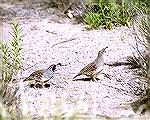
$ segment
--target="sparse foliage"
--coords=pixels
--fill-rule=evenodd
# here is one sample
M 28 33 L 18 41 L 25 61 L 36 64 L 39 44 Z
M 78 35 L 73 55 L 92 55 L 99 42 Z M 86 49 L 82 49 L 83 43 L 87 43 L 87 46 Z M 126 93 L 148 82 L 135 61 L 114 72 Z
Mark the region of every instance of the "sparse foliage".
M 20 68 L 21 62 L 21 58 L 20 54 L 21 48 L 20 44 L 21 40 L 21 30 L 19 24 L 16 22 L 12 22 L 11 26 L 12 30 L 11 34 L 12 36 L 12 40 L 10 42 L 4 43 L 1 42 L 0 45 L 0 49 L 2 53 L 2 57 L 3 67 L 2 74 L 3 86 L 1 86 L 2 91 L 3 93 L 3 97 L 8 97 L 6 92 L 8 84 L 12 82 L 12 78 L 14 73 L 18 71 Z M 0 118 L 4 119 L 6 118 L 3 118 L 3 113 L 1 112 L 0 114 Z M 8 98 L 9 101 L 12 98 Z
M 20 44 L 21 38 L 20 33 L 21 35 L 21 30 L 19 24 L 14 22 L 12 24 L 12 30 L 13 30 L 11 34 L 13 38 L 10 44 L 8 43 L 0 43 L 0 48 L 2 52 L 3 62 L 3 68 L 2 75 L 4 83 L 10 82 L 12 79 L 13 73 L 20 69 L 21 62 L 21 58 L 20 53 L 21 49 Z
M 136 67 L 139 70 L 135 73 L 137 74 L 138 72 L 139 77 L 141 77 L 145 79 L 146 81 L 147 79 L 147 91 L 146 89 L 147 93 L 145 97 L 144 95 L 144 100 L 143 97 L 140 99 L 132 103 L 131 104 L 132 108 L 135 109 L 135 108 L 137 109 L 142 105 L 146 105 L 146 109 L 144 109 L 144 111 L 146 110 L 150 110 L 150 17 L 148 13 L 147 14 L 143 14 L 141 10 L 137 8 L 136 11 L 136 15 L 137 13 L 140 19 L 135 18 L 133 19 L 134 21 L 138 26 L 139 30 L 141 33 L 144 39 L 144 41 L 139 38 L 140 37 L 135 37 L 136 43 L 136 48 L 138 55 L 138 57 L 129 58 L 128 60 L 131 64 L 132 62 L 132 68 Z M 140 42 L 143 46 L 144 45 L 146 51 L 146 55 L 144 55 L 139 51 L 138 44 L 140 44 Z M 145 15 L 144 17 L 142 16 Z

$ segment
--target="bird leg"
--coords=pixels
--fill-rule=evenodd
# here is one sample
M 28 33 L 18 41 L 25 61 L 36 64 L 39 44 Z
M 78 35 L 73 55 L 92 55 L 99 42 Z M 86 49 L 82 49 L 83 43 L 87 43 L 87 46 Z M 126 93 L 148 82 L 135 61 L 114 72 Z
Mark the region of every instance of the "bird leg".
M 97 74 L 95 74 L 91 76 L 91 80 L 94 82 L 97 81 Z
M 91 76 L 92 81 L 97 81 L 101 79 L 97 78 L 97 75 L 102 71 L 100 71 L 95 74 Z

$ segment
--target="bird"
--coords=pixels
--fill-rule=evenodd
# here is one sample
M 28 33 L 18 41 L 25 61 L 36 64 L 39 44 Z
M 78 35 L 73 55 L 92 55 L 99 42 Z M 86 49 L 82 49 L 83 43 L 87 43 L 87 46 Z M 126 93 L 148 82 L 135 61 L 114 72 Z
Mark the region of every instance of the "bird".
M 46 82 L 50 80 L 54 75 L 55 74 L 56 66 L 59 65 L 61 66 L 61 63 L 57 63 L 59 64 L 51 64 L 47 69 L 43 69 L 35 71 L 31 74 L 30 74 L 28 78 L 27 76 L 27 78 L 23 80 L 23 82 L 26 81 L 36 81 L 37 82 L 42 81 Z
M 107 48 L 109 47 L 106 47 L 104 48 L 98 52 L 98 55 L 96 59 L 92 62 L 86 66 L 82 69 L 81 70 L 73 79 L 74 79 L 78 76 L 83 75 L 85 75 L 91 78 L 92 81 L 94 81 L 98 79 L 99 78 L 96 78 L 98 74 L 103 70 L 101 69 L 99 72 L 98 69 L 102 66 L 103 67 L 104 64 L 103 59 L 103 55 L 106 49 Z

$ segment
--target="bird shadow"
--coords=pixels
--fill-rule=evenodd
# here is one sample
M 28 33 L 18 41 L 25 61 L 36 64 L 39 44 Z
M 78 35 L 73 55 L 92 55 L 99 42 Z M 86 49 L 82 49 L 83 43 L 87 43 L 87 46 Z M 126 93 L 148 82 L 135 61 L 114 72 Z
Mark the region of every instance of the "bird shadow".
M 92 78 L 81 78 L 79 79 L 75 79 L 72 81 L 90 81 L 88 82 L 92 81 Z M 101 79 L 97 78 L 96 78 L 97 81 Z
M 40 89 L 45 88 L 49 88 L 51 85 L 47 83 L 46 83 L 43 85 L 39 83 L 35 83 L 37 84 L 30 84 L 29 87 L 32 88 L 39 88 Z

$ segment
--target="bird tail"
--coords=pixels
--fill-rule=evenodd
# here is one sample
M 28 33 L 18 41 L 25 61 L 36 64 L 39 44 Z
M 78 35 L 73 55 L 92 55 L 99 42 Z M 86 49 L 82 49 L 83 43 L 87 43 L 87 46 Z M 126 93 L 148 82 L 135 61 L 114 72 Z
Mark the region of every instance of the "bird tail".
M 76 77 L 81 75 L 81 73 L 79 73 L 72 79 L 76 78 Z

